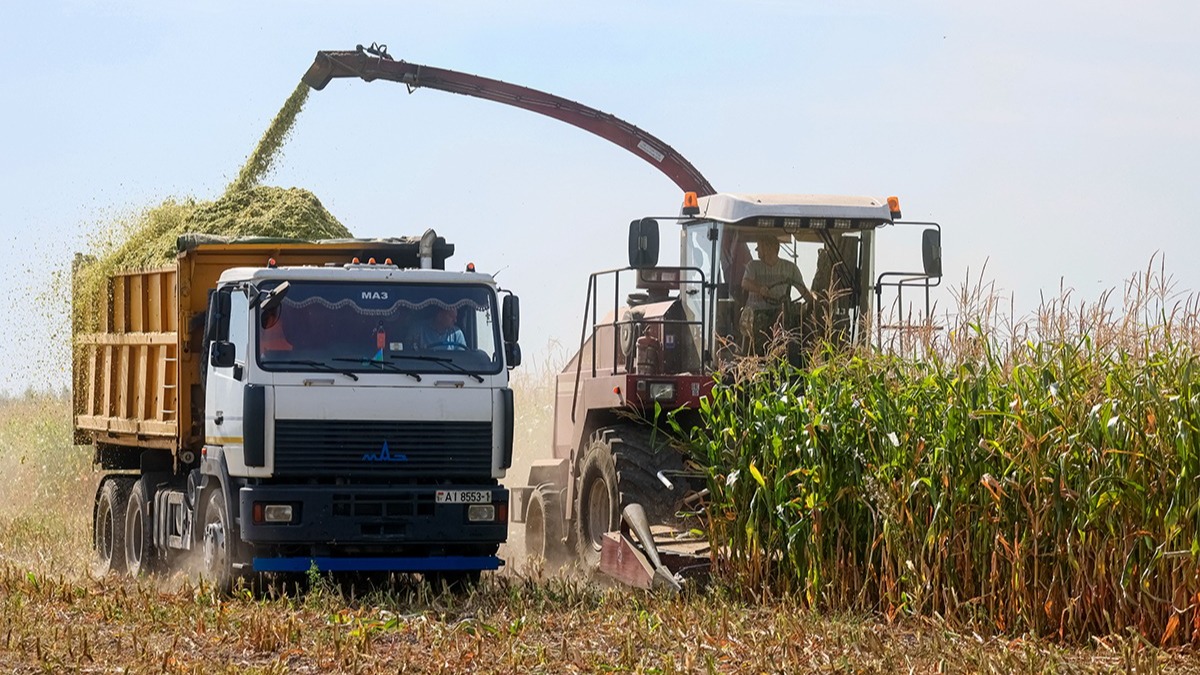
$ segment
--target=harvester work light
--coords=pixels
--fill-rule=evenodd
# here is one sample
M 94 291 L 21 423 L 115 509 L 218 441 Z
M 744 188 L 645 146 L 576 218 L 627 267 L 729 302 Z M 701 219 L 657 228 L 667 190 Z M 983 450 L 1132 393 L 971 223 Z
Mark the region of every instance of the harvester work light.
M 697 193 L 690 191 L 685 193 L 682 209 L 682 215 L 696 215 L 699 213 Z
M 651 399 L 657 401 L 672 401 L 675 397 L 675 387 L 674 383 L 666 382 L 651 382 L 649 385 L 649 391 Z

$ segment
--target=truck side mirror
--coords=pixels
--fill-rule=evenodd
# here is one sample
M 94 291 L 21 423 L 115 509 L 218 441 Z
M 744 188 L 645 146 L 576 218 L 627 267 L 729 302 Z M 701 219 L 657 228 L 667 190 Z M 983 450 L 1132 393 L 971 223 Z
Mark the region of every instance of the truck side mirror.
M 940 231 L 936 229 L 925 229 L 922 234 L 922 251 L 924 274 L 928 277 L 937 278 L 942 276 L 942 266 L 940 236 Z
M 659 226 L 657 220 L 650 218 L 631 221 L 629 229 L 629 266 L 635 268 L 648 268 L 657 266 L 659 254 Z
M 505 342 L 505 353 L 507 365 L 510 369 L 519 366 L 521 363 L 521 351 L 518 343 L 514 342 Z
M 227 368 L 235 365 L 236 349 L 234 343 L 227 341 L 216 341 L 212 343 L 210 361 L 212 366 L 216 368 Z
M 210 292 L 209 307 L 205 321 L 205 342 L 211 342 L 227 335 L 228 327 L 228 320 L 231 309 L 231 291 L 228 287 Z
M 511 343 L 516 343 L 519 339 L 520 317 L 519 304 L 519 297 L 510 294 L 503 297 L 502 315 L 502 326 L 503 340 L 506 344 Z

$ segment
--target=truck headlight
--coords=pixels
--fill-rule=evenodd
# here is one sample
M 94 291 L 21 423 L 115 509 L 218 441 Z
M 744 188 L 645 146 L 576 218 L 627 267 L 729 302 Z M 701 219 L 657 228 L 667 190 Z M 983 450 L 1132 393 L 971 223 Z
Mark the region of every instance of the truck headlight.
M 267 522 L 291 522 L 293 518 L 293 507 L 289 505 L 271 504 L 273 505 L 266 505 L 264 509 L 264 520 Z
M 649 393 L 652 400 L 659 401 L 672 401 L 675 397 L 675 383 L 653 382 L 649 383 Z
M 495 508 L 493 504 L 473 504 L 468 506 L 467 516 L 469 522 L 490 522 L 495 520 Z
M 253 520 L 257 523 L 292 523 L 294 514 L 293 506 L 289 504 L 266 504 L 259 502 L 255 502 L 253 506 Z

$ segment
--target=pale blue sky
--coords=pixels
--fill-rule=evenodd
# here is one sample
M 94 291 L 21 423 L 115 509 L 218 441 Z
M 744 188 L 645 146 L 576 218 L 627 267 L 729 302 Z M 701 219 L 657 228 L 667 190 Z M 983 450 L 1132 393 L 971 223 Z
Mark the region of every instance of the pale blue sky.
M 1119 283 L 1161 250 L 1182 288 L 1200 289 L 1200 267 L 1191 262 L 1200 241 L 1200 217 L 1189 201 L 1200 179 L 1200 49 L 1194 42 L 1200 7 L 1195 3 L 1021 2 L 990 10 L 959 2 L 678 2 L 642 3 L 118 2 L 7 3 L 0 11 L 0 263 L 9 273 L 0 278 L 0 392 L 66 382 L 66 364 L 48 346 L 66 340 L 59 308 L 39 309 L 31 299 L 106 220 L 174 194 L 213 198 L 233 174 L 319 49 L 344 49 L 373 41 L 387 43 L 396 58 L 485 75 L 543 89 L 616 114 L 656 134 L 686 155 L 722 191 L 900 195 L 906 217 L 942 223 L 948 281 L 955 284 L 987 262 L 987 274 L 1025 310 L 1063 282 L 1088 299 Z M 310 98 L 271 184 L 306 186 L 359 237 L 413 234 L 432 226 L 458 245 L 457 264 L 473 261 L 522 295 L 526 352 L 536 356 L 552 338 L 574 345 L 588 271 L 624 264 L 625 226 L 635 216 L 676 212 L 677 188 L 639 159 L 561 123 L 486 102 L 425 90 L 410 96 L 397 84 L 338 81 Z M 895 263 L 917 261 L 914 249 L 897 253 Z

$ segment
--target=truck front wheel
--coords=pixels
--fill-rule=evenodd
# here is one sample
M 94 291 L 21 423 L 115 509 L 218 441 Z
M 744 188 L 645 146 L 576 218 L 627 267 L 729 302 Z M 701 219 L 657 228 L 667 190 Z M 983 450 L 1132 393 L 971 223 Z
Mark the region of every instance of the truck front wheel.
M 219 487 L 209 494 L 204 510 L 202 537 L 202 573 L 205 579 L 209 580 L 220 593 L 227 593 L 232 590 L 234 581 L 232 553 L 234 542 L 231 521 L 223 492 Z
M 97 577 L 103 577 L 111 573 L 122 573 L 126 570 L 125 531 L 124 515 L 126 511 L 133 480 L 130 476 L 112 476 L 105 479 L 97 493 L 94 507 L 93 530 L 93 553 L 92 574 Z

